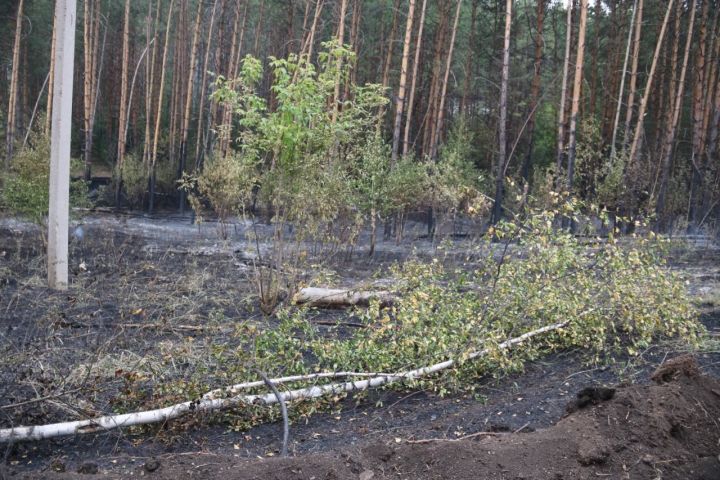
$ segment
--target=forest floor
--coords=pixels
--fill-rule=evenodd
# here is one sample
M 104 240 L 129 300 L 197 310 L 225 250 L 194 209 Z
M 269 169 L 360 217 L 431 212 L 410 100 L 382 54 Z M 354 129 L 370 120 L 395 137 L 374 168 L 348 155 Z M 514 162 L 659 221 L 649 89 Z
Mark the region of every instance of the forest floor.
M 173 422 L 169 425 L 4 446 L 0 478 L 125 478 L 142 475 L 161 479 L 195 478 L 280 479 L 428 479 L 432 478 L 545 479 L 618 478 L 707 479 L 720 477 L 720 249 L 704 242 L 673 251 L 671 266 L 686 275 L 709 335 L 700 350 L 692 352 L 697 370 L 689 360 L 660 384 L 649 379 L 663 362 L 687 353 L 687 346 L 668 340 L 659 341 L 637 356 L 617 358 L 613 364 L 594 366 L 583 351 L 564 351 L 527 363 L 523 372 L 479 378 L 473 395 L 438 396 L 428 391 L 379 390 L 348 398 L 322 412 L 293 420 L 290 431 L 290 458 L 279 458 L 283 423 L 270 423 L 247 429 L 222 414 Z M 275 323 L 258 312 L 252 288 L 248 261 L 256 254 L 246 238 L 247 224 L 233 224 L 220 235 L 218 225 L 191 226 L 186 218 L 149 219 L 144 217 L 99 215 L 84 218 L 71 243 L 71 290 L 62 294 L 45 288 L 43 241 L 37 230 L 24 223 L 0 218 L 0 427 L 35 425 L 85 417 L 132 406 L 127 397 L 128 372 L 138 377 L 160 370 L 169 384 L 209 371 L 207 382 L 220 387 L 226 379 L 208 367 L 208 354 L 215 345 L 232 345 L 234 328 L 241 321 L 268 327 Z M 386 278 L 388 266 L 409 256 L 453 258 L 467 254 L 470 239 L 437 244 L 421 238 L 422 225 L 411 225 L 403 245 L 383 241 L 371 261 L 363 251 L 334 251 L 315 272 L 328 284 L 350 286 Z M 352 328 L 324 325 L 338 319 L 337 311 L 319 311 L 314 319 L 320 329 Z M 583 391 L 590 405 L 572 412 L 578 393 L 589 387 L 613 387 L 614 395 L 603 389 Z

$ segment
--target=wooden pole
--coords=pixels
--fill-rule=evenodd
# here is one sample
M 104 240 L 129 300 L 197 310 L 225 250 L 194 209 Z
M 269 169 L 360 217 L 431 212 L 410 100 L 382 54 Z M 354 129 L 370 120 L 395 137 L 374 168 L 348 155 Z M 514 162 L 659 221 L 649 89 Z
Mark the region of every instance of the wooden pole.
M 70 154 L 73 86 L 73 76 L 75 41 L 76 0 L 57 0 L 55 12 L 55 26 L 57 38 L 54 63 L 55 67 L 52 118 L 49 198 L 48 241 L 48 277 L 49 287 L 58 290 L 66 290 L 68 286 L 68 240 L 69 206 Z

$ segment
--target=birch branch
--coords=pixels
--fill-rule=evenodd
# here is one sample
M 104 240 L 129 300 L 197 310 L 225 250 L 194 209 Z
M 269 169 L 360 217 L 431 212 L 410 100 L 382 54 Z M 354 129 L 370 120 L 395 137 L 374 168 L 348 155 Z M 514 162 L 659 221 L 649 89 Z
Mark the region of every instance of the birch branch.
M 116 415 L 109 415 L 91 419 L 34 426 L 20 426 L 0 430 L 0 443 L 48 439 L 56 437 L 99 432 L 117 428 L 165 422 L 190 413 L 214 411 L 242 404 L 270 405 L 275 403 L 296 400 L 317 398 L 329 394 L 336 394 L 355 391 L 363 391 L 371 388 L 426 376 L 449 368 L 456 364 L 457 360 L 449 359 L 436 364 L 408 371 L 368 378 L 364 380 L 335 383 L 286 391 L 279 394 L 271 393 L 252 395 L 239 395 L 225 399 L 213 398 L 215 392 L 210 392 L 198 400 L 184 402 L 160 409 Z M 526 333 L 520 336 L 498 344 L 496 348 L 504 351 L 533 337 L 566 327 L 569 321 L 549 325 Z M 470 354 L 466 360 L 472 360 L 489 354 L 494 349 L 486 348 Z M 270 381 L 275 384 L 282 383 L 276 379 Z

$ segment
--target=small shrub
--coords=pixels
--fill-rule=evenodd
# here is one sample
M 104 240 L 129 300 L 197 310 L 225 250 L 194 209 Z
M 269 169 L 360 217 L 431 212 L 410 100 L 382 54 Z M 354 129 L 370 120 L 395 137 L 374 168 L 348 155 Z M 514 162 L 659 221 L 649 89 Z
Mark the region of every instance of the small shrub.
M 37 127 L 31 133 L 27 146 L 17 149 L 10 166 L 10 171 L 4 174 L 2 180 L 3 188 L 0 192 L 0 206 L 12 213 L 25 217 L 38 224 L 43 224 L 48 213 L 49 203 L 50 145 L 50 137 L 46 135 L 41 127 Z M 70 204 L 77 207 L 89 205 L 87 183 L 82 180 L 71 180 L 70 185 Z M 79 160 L 72 159 L 71 170 L 76 170 L 79 166 Z M 38 125 L 44 125 L 43 121 L 38 121 Z
M 191 205 L 198 206 L 197 211 L 203 199 L 208 201 L 221 221 L 225 221 L 233 214 L 239 214 L 251 200 L 252 189 L 257 180 L 257 170 L 255 164 L 247 157 L 240 154 L 233 154 L 225 156 L 210 157 L 206 160 L 203 172 L 190 182 L 194 185 L 190 197 Z
M 432 199 L 430 195 L 431 187 L 430 178 L 427 166 L 422 162 L 417 161 L 411 156 L 405 156 L 400 158 L 390 172 L 387 178 L 387 199 L 386 210 L 388 214 L 400 213 L 412 207 L 423 205 L 429 205 Z
M 317 244 L 338 244 L 338 227 L 347 217 L 356 220 L 353 187 L 349 177 L 359 178 L 349 160 L 357 158 L 374 130 L 376 109 L 387 102 L 379 85 L 349 85 L 351 99 L 340 106 L 333 105 L 335 81 L 339 75 L 341 82 L 348 81 L 355 54 L 345 46 L 329 41 L 318 55 L 319 67 L 293 54 L 286 59 L 269 58 L 275 103 L 272 109 L 257 91 L 263 72 L 263 63 L 249 55 L 243 60 L 239 79 L 217 78 L 214 99 L 233 111 L 236 116 L 232 124 L 222 127 L 223 135 L 236 136 L 233 145 L 238 151 L 213 160 L 196 179 L 185 177 L 182 187 L 193 192 L 192 205 L 199 210 L 206 201 L 222 219 L 234 211 L 240 213 L 251 199 L 258 202 L 271 217 L 272 229 L 259 229 L 251 234 L 251 242 L 258 247 L 254 278 L 263 312 L 271 313 L 283 296 L 281 289 L 294 289 L 296 268 L 302 259 L 300 244 L 307 241 Z M 258 246 L 269 242 L 269 255 Z
M 430 164 L 431 170 L 430 174 L 432 190 L 431 196 L 434 209 L 440 212 L 449 211 L 453 213 L 462 212 L 471 216 L 478 216 L 486 213 L 489 209 L 489 204 L 482 192 L 488 188 L 487 180 L 474 163 L 471 148 L 473 141 L 472 135 L 468 129 L 465 120 L 461 119 L 454 124 L 448 140 L 441 150 L 438 161 Z
M 147 169 L 142 160 L 137 154 L 132 154 L 124 157 L 123 163 L 121 168 L 122 188 L 129 204 L 134 207 L 138 207 L 142 206 L 148 187 L 148 174 Z

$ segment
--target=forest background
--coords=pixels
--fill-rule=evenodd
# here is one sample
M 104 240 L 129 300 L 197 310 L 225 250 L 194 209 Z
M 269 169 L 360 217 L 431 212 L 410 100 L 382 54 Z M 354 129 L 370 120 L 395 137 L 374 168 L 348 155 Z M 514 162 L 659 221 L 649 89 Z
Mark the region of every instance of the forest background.
M 308 174 L 292 178 L 303 183 L 330 165 L 341 165 L 344 177 L 390 179 L 382 188 L 359 184 L 371 221 L 394 212 L 458 210 L 485 215 L 493 222 L 528 203 L 550 203 L 554 192 L 568 192 L 591 205 L 622 216 L 656 218 L 658 228 L 697 228 L 720 220 L 720 71 L 720 4 L 715 0 L 456 0 L 83 0 L 78 5 L 72 151 L 77 160 L 73 176 L 110 180 L 97 201 L 152 210 L 160 206 L 184 209 L 188 192 L 195 208 L 210 206 L 221 215 L 257 205 L 259 185 L 270 185 L 275 168 L 304 168 Z M 53 0 L 13 0 L 0 3 L 0 131 L 4 134 L 2 207 L 17 210 L 31 192 L 45 188 L 48 121 L 52 95 Z M 274 114 L 298 115 L 290 106 L 312 110 L 324 103 L 323 117 L 289 122 L 303 125 L 307 131 L 288 140 L 288 121 L 270 121 Z M 314 104 L 301 104 L 308 92 L 296 89 L 300 77 L 311 79 L 318 95 Z M 309 143 L 315 146 L 290 155 L 316 158 L 311 163 L 282 163 L 288 152 Z M 330 140 L 304 135 L 317 129 L 318 118 L 340 127 L 323 130 Z M 250 114 L 265 118 L 264 127 L 248 118 Z M 276 134 L 279 144 L 262 143 Z M 332 180 L 323 176 L 322 189 Z

